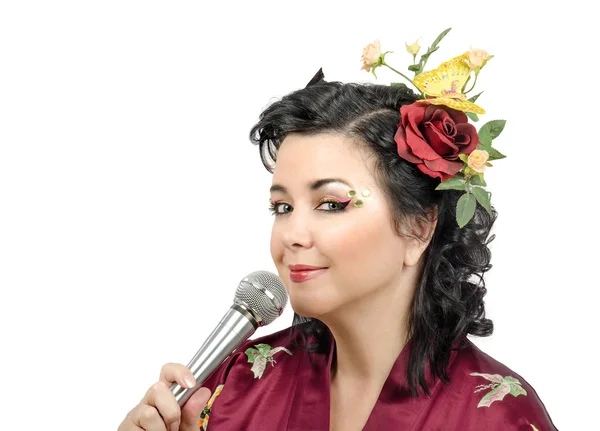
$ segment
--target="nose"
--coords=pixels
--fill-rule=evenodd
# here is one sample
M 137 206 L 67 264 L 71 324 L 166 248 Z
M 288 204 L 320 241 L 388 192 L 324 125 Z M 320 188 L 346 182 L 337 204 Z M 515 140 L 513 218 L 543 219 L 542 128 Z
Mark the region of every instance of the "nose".
M 286 222 L 281 228 L 281 235 L 283 243 L 286 248 L 294 250 L 301 248 L 311 248 L 313 244 L 313 239 L 309 223 L 309 217 L 307 214 L 303 214 L 299 211 L 293 211 L 288 216 Z

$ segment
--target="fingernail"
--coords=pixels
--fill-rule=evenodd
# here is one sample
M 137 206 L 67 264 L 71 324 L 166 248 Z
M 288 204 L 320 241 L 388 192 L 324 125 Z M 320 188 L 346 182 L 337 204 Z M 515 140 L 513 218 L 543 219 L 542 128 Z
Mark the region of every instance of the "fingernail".
M 184 380 L 188 388 L 191 388 L 195 386 L 196 382 L 194 377 L 187 375 L 185 377 L 184 375 Z

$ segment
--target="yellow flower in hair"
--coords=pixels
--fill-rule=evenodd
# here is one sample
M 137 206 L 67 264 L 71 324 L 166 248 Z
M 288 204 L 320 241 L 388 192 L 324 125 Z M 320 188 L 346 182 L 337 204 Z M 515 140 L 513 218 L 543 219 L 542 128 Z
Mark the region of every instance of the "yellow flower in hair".
M 491 167 L 492 165 L 487 161 L 489 157 L 489 153 L 484 150 L 473 150 L 468 157 L 468 166 L 474 171 L 478 173 L 483 173 L 486 167 Z
M 418 38 L 413 44 L 409 45 L 406 43 L 405 43 L 407 51 L 413 56 L 417 54 L 421 48 L 419 43 L 418 42 Z
M 466 53 L 441 64 L 437 69 L 430 71 L 421 73 L 416 76 L 413 81 L 416 86 L 424 95 L 433 97 L 422 100 L 435 105 L 444 105 L 460 111 L 480 114 L 484 114 L 485 110 L 474 103 L 467 100 L 466 95 L 462 93 L 462 89 L 469 78 L 471 69 L 467 63 L 469 53 Z
M 477 49 L 472 49 L 466 53 L 466 57 L 465 61 L 470 68 L 474 70 L 482 68 L 488 60 L 492 58 L 485 50 Z
M 361 58 L 362 62 L 363 62 L 363 66 L 361 70 L 371 71 L 371 69 L 378 61 L 381 54 L 381 46 L 379 40 L 375 40 L 374 43 L 368 44 L 363 50 L 363 54 Z

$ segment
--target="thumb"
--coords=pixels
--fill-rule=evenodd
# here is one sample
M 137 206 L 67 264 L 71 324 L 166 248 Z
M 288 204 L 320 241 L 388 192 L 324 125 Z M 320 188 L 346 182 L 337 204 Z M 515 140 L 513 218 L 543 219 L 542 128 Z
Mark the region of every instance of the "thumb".
M 183 407 L 181 413 L 181 423 L 178 431 L 198 431 L 199 427 L 199 421 L 201 413 L 208 401 L 211 395 L 211 391 L 204 387 L 202 387 L 195 392 L 188 400 Z

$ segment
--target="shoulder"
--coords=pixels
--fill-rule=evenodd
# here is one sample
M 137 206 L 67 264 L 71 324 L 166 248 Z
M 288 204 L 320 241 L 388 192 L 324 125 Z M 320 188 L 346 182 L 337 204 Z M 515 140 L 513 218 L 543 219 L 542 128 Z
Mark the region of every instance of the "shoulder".
M 253 410 L 247 403 L 253 404 L 256 400 L 246 395 L 257 392 L 264 393 L 282 394 L 281 381 L 287 386 L 291 376 L 296 376 L 296 370 L 301 359 L 302 355 L 297 333 L 290 328 L 285 329 L 259 338 L 247 340 L 228 357 L 212 374 L 202 385 L 212 392 L 211 398 L 203 409 L 199 422 L 200 430 L 206 430 L 210 419 L 213 415 L 213 404 L 220 412 L 217 422 L 227 422 L 235 412 Z M 214 416 L 211 422 L 215 421 Z
M 206 431 L 209 421 L 215 429 L 247 429 L 247 423 L 261 424 L 267 416 L 271 424 L 269 429 L 284 429 L 289 421 L 290 414 L 298 412 L 291 407 L 298 393 L 311 392 L 311 401 L 317 406 L 322 405 L 326 392 L 319 391 L 328 380 L 324 379 L 328 355 L 317 354 L 316 358 L 305 349 L 302 333 L 293 326 L 280 331 L 244 342 L 210 377 L 203 385 L 212 391 L 213 395 L 201 414 L 199 426 Z M 302 405 L 302 416 L 307 416 L 305 412 L 311 410 L 310 405 Z
M 465 337 L 462 347 L 457 350 L 448 370 L 450 382 L 446 387 L 445 392 L 452 394 L 453 398 L 461 403 L 463 408 L 467 409 L 483 421 L 502 426 L 511 425 L 509 429 L 552 430 L 556 429 L 543 403 L 532 386 L 519 374 L 481 350 Z

